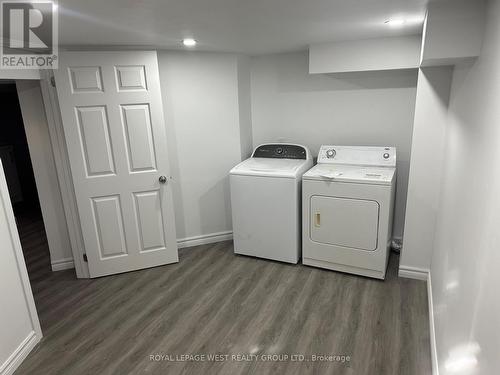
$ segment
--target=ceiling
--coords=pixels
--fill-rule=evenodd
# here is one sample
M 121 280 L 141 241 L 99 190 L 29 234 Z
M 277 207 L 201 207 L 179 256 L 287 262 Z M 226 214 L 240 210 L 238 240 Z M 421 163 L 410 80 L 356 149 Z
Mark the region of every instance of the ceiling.
M 417 34 L 421 31 L 427 0 L 84 0 L 59 0 L 59 38 L 61 46 L 97 47 L 112 46 L 151 47 L 163 49 L 182 48 L 181 39 L 190 37 L 199 41 L 196 50 L 229 52 L 236 52 L 254 55 L 305 49 L 311 43 L 379 37 Z M 384 23 L 387 19 L 406 19 L 405 25 L 392 27 Z

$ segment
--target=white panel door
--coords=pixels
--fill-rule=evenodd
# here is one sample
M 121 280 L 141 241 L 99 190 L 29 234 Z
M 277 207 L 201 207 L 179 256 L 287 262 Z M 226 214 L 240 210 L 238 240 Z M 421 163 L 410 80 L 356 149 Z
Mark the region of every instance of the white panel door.
M 172 188 L 169 183 L 169 172 L 166 135 L 161 98 L 156 52 L 130 52 L 66 52 L 60 54 L 59 68 L 55 73 L 56 82 L 81 224 L 91 277 L 95 277 L 177 262 L 178 258 L 173 208 Z

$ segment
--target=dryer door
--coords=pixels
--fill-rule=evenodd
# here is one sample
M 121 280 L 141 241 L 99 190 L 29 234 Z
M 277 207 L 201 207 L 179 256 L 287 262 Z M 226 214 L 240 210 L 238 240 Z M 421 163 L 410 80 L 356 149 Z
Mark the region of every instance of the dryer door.
M 377 249 L 378 235 L 379 209 L 379 205 L 377 201 L 324 196 L 312 196 L 310 204 L 310 234 L 311 240 L 316 242 L 364 250 L 373 251 Z

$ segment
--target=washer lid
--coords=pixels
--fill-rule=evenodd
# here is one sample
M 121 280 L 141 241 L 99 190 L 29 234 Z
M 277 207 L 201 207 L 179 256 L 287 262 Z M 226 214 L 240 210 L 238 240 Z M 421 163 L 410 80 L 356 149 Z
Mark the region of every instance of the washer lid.
M 292 159 L 283 159 L 261 158 L 250 158 L 242 162 L 233 168 L 230 172 L 231 175 L 262 176 L 277 177 L 296 178 L 302 174 L 304 170 L 308 169 L 312 164 L 312 160 Z
M 303 175 L 303 180 L 317 180 L 334 181 L 348 183 L 359 183 L 381 185 L 390 185 L 395 175 L 395 168 L 381 167 L 371 167 L 347 165 L 323 164 L 318 164 Z

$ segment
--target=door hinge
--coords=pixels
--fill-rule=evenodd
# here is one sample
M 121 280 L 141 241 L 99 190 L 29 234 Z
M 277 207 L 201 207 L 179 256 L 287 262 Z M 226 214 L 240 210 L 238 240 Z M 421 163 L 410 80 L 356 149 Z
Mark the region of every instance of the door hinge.
M 84 262 L 88 262 L 87 254 L 85 253 L 84 252 L 83 257 Z
M 53 87 L 55 88 L 56 86 L 55 77 L 53 76 L 50 77 L 50 82 L 52 86 Z

